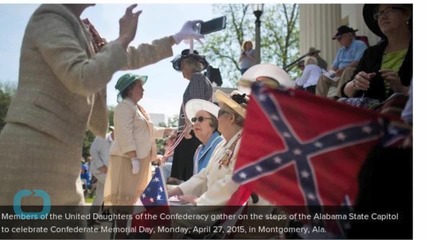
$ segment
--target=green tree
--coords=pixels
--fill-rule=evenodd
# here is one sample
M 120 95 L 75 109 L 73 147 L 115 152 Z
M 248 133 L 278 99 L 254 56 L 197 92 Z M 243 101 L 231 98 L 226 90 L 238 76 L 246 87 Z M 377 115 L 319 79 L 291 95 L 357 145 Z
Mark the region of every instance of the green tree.
M 178 125 L 178 115 L 174 115 L 170 118 L 168 118 L 168 123 L 159 123 L 159 127 L 177 127 Z M 163 139 L 156 139 L 157 151 L 158 153 L 163 154 L 164 154 L 165 150 L 164 146 L 167 139 L 165 138 L 161 138 Z
M 1 83 L 0 81 L 0 133 L 3 128 L 5 124 L 5 120 L 8 109 L 12 99 L 15 94 L 16 90 L 16 85 L 11 83 Z
M 112 106 L 110 106 L 108 107 L 109 121 L 109 126 L 114 126 L 114 108 L 116 107 Z
M 227 15 L 227 27 L 223 31 L 212 34 L 206 35 L 205 43 L 202 47 L 202 53 L 206 55 L 212 66 L 220 68 L 223 79 L 228 80 L 228 84 L 224 84 L 233 87 L 240 78 L 239 60 L 241 44 L 247 40 L 255 40 L 255 17 L 249 4 L 217 4 L 213 6 L 215 15 Z M 270 63 L 283 67 L 298 58 L 299 52 L 299 8 L 297 4 L 266 4 L 264 8 L 264 12 L 261 18 L 261 63 Z
M 90 156 L 90 148 L 96 136 L 90 131 L 88 130 L 86 130 L 85 135 L 83 141 L 82 156 L 86 158 L 88 156 Z M 109 122 L 109 126 L 114 126 L 113 118 L 114 114 L 114 108 L 113 106 L 109 106 L 108 108 Z
M 90 149 L 91 145 L 95 138 L 95 136 L 91 131 L 87 130 L 86 130 L 83 141 L 82 154 L 83 157 L 85 158 L 89 156 L 90 156 Z
M 168 124 L 165 126 L 170 127 L 177 127 L 178 125 L 178 115 L 173 115 L 172 117 L 168 118 Z

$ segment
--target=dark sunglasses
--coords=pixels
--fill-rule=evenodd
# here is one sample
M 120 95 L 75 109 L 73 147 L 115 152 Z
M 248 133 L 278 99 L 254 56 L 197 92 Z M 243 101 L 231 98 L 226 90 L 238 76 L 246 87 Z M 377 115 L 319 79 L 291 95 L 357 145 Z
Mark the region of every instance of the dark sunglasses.
M 191 118 L 191 120 L 193 123 L 197 121 L 200 122 L 202 122 L 206 119 L 213 119 L 211 118 L 200 116 L 198 117 L 195 117 Z

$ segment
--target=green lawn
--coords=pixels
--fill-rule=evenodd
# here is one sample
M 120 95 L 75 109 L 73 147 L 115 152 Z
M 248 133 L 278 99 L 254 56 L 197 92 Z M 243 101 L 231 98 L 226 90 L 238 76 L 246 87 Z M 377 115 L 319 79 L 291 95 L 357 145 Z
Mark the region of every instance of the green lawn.
M 94 198 L 94 197 L 89 196 L 85 198 L 85 202 L 88 204 L 91 204 L 93 202 Z

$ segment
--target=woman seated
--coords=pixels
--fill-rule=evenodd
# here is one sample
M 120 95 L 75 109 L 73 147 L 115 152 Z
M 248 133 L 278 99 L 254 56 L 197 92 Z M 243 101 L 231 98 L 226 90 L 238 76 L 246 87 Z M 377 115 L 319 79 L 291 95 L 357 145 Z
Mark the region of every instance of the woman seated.
M 365 4 L 363 11 L 364 19 L 367 26 L 377 35 L 385 40 L 376 45 L 368 48 L 365 52 L 356 69 L 351 81 L 347 82 L 342 89 L 343 96 L 350 97 L 366 97 L 377 100 L 381 102 L 385 100 L 394 93 L 402 93 L 406 94 L 412 77 L 412 4 Z
M 317 59 L 314 57 L 307 57 L 305 61 L 305 66 L 303 72 L 301 76 L 295 80 L 295 84 L 299 87 L 305 90 L 314 94 L 316 89 L 317 82 L 321 75 L 322 75 L 322 71 L 320 67 L 318 67 L 317 63 Z
M 185 108 L 187 117 L 193 124 L 192 128 L 196 137 L 202 142 L 195 152 L 194 159 L 194 169 L 193 173 L 197 174 L 207 166 L 216 147 L 219 143 L 223 141 L 222 137 L 218 131 L 218 113 L 220 108 L 216 105 L 211 102 L 201 99 L 195 99 L 188 101 Z
M 171 215 L 176 214 L 190 216 L 221 214 L 225 212 L 225 207 L 233 194 L 235 193 L 239 185 L 232 180 L 233 171 L 241 140 L 241 135 L 245 116 L 248 97 L 244 94 L 233 92 L 230 97 L 222 91 L 218 90 L 214 93 L 220 105 L 218 116 L 218 129 L 222 134 L 224 140 L 218 144 L 207 166 L 198 173 L 185 182 L 167 192 L 169 197 L 176 196 L 183 203 L 194 206 L 180 207 L 170 208 Z M 212 218 L 202 220 L 188 219 L 177 219 L 172 221 L 172 226 L 177 228 L 177 226 L 193 230 L 194 226 L 201 227 L 213 226 L 218 221 Z M 260 200 L 257 204 L 267 204 L 264 200 Z M 172 236 L 156 236 L 155 237 L 169 238 Z M 173 235 L 174 238 L 183 237 L 179 235 Z M 251 198 L 249 204 L 253 204 Z M 209 103 L 214 107 L 214 103 Z
M 222 134 L 224 141 L 218 144 L 207 166 L 198 173 L 185 182 L 168 192 L 168 196 L 177 196 L 181 201 L 190 203 L 197 206 L 206 205 L 226 205 L 232 194 L 238 189 L 238 184 L 232 181 L 232 173 L 240 143 L 240 138 L 246 112 L 246 106 L 248 99 L 245 95 L 235 94 L 230 97 L 220 90 L 216 90 L 215 95 L 221 106 L 218 112 L 218 129 Z M 209 102 L 205 104 L 210 104 L 215 105 Z
M 193 175 L 194 175 L 200 172 L 204 168 L 206 167 L 216 147 L 219 143 L 223 141 L 222 137 L 218 131 L 218 121 L 217 119 L 218 115 L 219 107 L 211 102 L 201 99 L 193 99 L 188 101 L 185 107 L 185 112 L 188 120 L 192 122 L 192 130 L 197 138 L 201 143 L 197 149 L 194 155 L 193 162 L 194 160 Z M 169 184 L 178 184 L 184 181 L 171 177 L 167 179 Z

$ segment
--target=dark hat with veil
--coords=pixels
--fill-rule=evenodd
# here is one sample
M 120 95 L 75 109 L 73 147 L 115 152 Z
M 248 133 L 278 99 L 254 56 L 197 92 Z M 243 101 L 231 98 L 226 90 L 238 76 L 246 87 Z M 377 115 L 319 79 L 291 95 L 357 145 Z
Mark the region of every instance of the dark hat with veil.
M 181 71 L 181 61 L 186 58 L 193 58 L 200 62 L 202 64 L 203 68 L 204 71 L 208 66 L 209 65 L 205 58 L 205 56 L 199 55 L 199 54 L 195 49 L 191 54 L 189 49 L 185 49 L 172 60 L 172 64 L 174 69 L 178 71 Z

